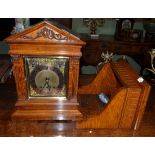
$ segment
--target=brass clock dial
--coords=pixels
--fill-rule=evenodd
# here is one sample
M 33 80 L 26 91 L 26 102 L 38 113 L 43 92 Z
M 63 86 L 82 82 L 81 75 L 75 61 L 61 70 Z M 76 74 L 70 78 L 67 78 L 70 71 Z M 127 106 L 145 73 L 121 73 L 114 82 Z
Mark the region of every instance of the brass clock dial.
M 45 89 L 46 90 L 47 88 L 47 92 L 51 90 L 53 88 L 57 88 L 59 84 L 59 79 L 58 75 L 54 72 L 49 70 L 43 70 L 38 73 L 37 74 L 35 78 L 35 83 L 37 88 Z
M 38 58 L 40 57 L 34 58 L 29 58 L 31 57 L 27 58 L 26 59 L 28 71 L 27 77 L 28 81 L 28 89 L 30 97 L 66 97 L 67 90 L 68 72 L 68 59 L 66 58 L 54 58 L 56 57 L 50 58 Z

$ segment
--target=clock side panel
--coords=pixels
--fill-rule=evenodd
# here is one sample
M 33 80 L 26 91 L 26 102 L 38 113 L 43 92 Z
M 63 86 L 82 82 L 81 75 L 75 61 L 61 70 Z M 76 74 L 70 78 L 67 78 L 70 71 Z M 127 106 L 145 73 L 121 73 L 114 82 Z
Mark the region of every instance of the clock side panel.
M 56 97 L 63 98 L 67 98 L 68 90 L 68 64 L 69 58 L 67 57 L 47 57 L 41 56 L 43 57 L 39 57 L 35 56 L 37 57 L 25 57 L 25 64 L 27 83 L 28 97 L 31 98 L 37 99 L 37 98 L 41 99 L 58 98 Z
M 19 55 L 11 55 L 13 66 L 13 72 L 15 79 L 16 87 L 18 98 L 18 100 L 26 100 L 27 98 L 27 93 L 26 82 L 25 78 L 24 63 L 23 57 Z
M 73 100 L 77 100 L 78 83 L 79 75 L 79 61 L 80 57 L 70 57 L 69 64 L 69 82 L 68 95 L 69 99 Z

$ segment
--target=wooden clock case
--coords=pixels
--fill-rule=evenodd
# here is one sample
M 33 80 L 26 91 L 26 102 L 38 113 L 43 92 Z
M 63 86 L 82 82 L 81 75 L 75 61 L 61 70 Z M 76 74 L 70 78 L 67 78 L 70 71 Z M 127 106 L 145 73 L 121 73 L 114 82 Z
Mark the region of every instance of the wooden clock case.
M 16 119 L 20 119 L 41 120 L 39 119 L 48 120 L 79 120 L 82 116 L 79 110 L 79 104 L 77 100 L 77 94 L 79 74 L 79 60 L 81 56 L 81 48 L 86 42 L 81 41 L 77 36 L 63 28 L 59 25 L 52 22 L 44 21 L 31 27 L 23 31 L 13 35 L 12 35 L 4 40 L 9 44 L 10 48 L 9 53 L 12 58 L 14 75 L 15 79 L 18 98 L 15 111 L 12 115 L 12 118 Z M 30 98 L 28 93 L 27 82 L 28 80 L 26 74 L 25 57 L 34 57 L 41 58 L 48 57 L 46 58 L 56 57 L 60 58 L 63 57 L 67 57 L 69 62 L 68 63 L 68 79 L 66 96 L 65 100 L 60 97 L 55 97 L 57 98 L 51 96 L 51 98 L 45 97 L 40 97 Z

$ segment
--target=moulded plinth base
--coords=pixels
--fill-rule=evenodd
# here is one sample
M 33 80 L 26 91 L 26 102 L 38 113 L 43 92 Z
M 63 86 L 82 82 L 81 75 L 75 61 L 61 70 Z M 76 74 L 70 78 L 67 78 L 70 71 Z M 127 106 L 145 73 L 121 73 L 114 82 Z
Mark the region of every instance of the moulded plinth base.
M 15 111 L 11 114 L 12 119 L 30 120 L 69 120 L 74 121 L 81 120 L 82 116 L 82 115 L 78 108 L 78 103 L 75 103 L 75 101 L 72 105 L 71 102 L 67 104 L 66 102 L 63 106 L 63 104 L 59 104 L 57 105 L 56 103 L 51 105 L 48 103 L 47 102 L 43 103 L 27 103 L 23 102 L 23 105 L 21 101 L 18 101 L 16 105 L 16 107 Z

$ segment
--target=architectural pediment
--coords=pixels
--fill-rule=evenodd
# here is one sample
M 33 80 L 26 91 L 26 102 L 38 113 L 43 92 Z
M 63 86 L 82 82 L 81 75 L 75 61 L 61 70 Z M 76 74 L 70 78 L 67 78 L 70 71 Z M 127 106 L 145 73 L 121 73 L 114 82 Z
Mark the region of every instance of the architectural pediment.
M 68 29 L 69 30 L 64 29 L 64 27 L 60 27 L 60 24 L 59 27 L 55 24 L 52 22 L 44 21 L 40 23 L 30 27 L 27 29 L 23 31 L 10 36 L 4 40 L 11 43 L 12 42 L 29 42 L 27 43 L 33 42 L 37 42 L 41 43 L 41 42 L 45 43 L 45 42 L 49 43 L 64 44 L 62 43 L 75 44 L 86 44 L 82 41 Z

